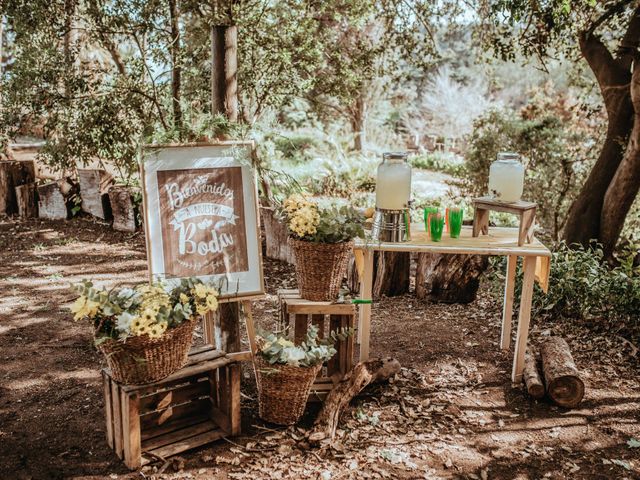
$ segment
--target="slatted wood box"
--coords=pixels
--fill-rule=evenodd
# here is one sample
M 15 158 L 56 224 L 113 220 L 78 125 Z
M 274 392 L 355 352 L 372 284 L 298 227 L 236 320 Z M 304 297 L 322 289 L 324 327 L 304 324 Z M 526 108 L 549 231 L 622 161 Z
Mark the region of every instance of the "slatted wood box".
M 225 436 L 240 434 L 240 365 L 232 355 L 227 355 L 208 345 L 191 350 L 188 365 L 163 380 L 152 384 L 135 386 L 123 385 L 114 381 L 106 369 L 102 371 L 105 400 L 107 436 L 108 444 L 130 469 L 135 469 L 155 460 L 162 459 L 211 442 Z
M 357 309 L 353 304 L 312 301 L 301 299 L 298 290 L 279 290 L 278 295 L 280 303 L 281 322 L 286 326 L 290 326 L 293 319 L 292 339 L 297 344 L 301 342 L 306 335 L 309 325 L 314 325 L 318 327 L 320 338 L 324 338 L 325 334 L 342 329 L 355 327 Z M 352 369 L 354 352 L 354 336 L 352 335 L 346 340 L 337 342 L 335 346 L 337 351 L 336 355 L 324 365 L 313 385 L 309 401 L 323 401 L 331 390 L 336 382 Z

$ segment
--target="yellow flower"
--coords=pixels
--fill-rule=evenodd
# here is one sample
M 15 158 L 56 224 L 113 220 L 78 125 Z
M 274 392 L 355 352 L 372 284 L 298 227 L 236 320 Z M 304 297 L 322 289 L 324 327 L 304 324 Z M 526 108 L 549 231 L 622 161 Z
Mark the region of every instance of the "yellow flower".
M 147 330 L 151 322 L 141 317 L 135 317 L 131 322 L 130 332 L 134 335 L 141 335 L 148 332 Z
M 85 317 L 93 318 L 97 314 L 100 304 L 99 302 L 91 301 L 87 297 L 83 295 L 78 298 L 70 308 L 71 312 L 74 313 L 74 320 L 79 320 Z
M 153 324 L 149 326 L 147 332 L 150 338 L 152 338 L 156 339 L 161 337 L 166 330 L 167 326 L 166 322 L 163 322 L 159 323 Z
M 189 302 L 189 298 L 185 293 L 181 293 L 179 297 L 181 303 L 185 304 Z
M 297 193 L 289 196 L 283 203 L 283 207 L 286 212 L 290 215 L 292 214 L 301 208 L 307 206 L 311 204 L 302 194 Z
M 207 289 L 205 285 L 203 284 L 197 284 L 193 290 L 196 297 L 201 298 L 205 298 L 207 295 Z
M 216 296 L 215 296 L 211 294 L 206 297 L 206 305 L 210 311 L 214 311 L 216 310 L 218 306 L 218 302 Z
M 209 308 L 205 305 L 198 304 L 196 307 L 196 310 L 199 315 L 205 315 L 209 310 Z
M 154 322 L 156 318 L 157 312 L 152 309 L 148 309 L 144 310 L 141 316 L 142 319 L 144 323 L 149 323 Z

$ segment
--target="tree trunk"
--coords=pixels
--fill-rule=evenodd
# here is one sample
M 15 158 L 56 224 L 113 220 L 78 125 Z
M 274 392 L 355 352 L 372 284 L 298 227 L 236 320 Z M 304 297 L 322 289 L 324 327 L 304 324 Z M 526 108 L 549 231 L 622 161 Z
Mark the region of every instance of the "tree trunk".
M 488 266 L 488 257 L 478 255 L 452 255 L 421 253 L 417 256 L 416 281 L 416 295 L 418 299 L 428 299 L 432 301 L 451 303 L 469 303 L 475 300 L 480 281 L 480 276 Z
M 364 94 L 361 93 L 355 101 L 351 113 L 351 124 L 354 137 L 354 151 L 362 152 L 366 143 L 366 134 L 365 130 L 366 126 L 366 115 L 367 117 L 366 104 Z
M 385 359 L 372 360 L 358 364 L 330 391 L 316 420 L 309 436 L 309 442 L 313 445 L 317 445 L 323 442 L 331 443 L 334 438 L 341 413 L 354 397 L 369 384 L 373 382 L 387 380 L 400 371 L 400 363 L 394 359 L 389 358 Z
M 131 232 L 136 232 L 136 211 L 132 196 L 132 188 L 125 186 L 112 186 L 108 192 L 113 218 L 113 229 L 118 231 Z
M 212 114 L 220 113 L 225 114 L 225 95 L 226 91 L 225 68 L 225 33 L 226 27 L 222 26 L 214 26 L 211 31 L 211 53 L 212 61 L 211 84 L 211 94 Z
M 545 393 L 545 388 L 541 378 L 538 366 L 538 359 L 535 351 L 527 349 L 525 354 L 523 376 L 523 380 L 527 389 L 527 392 L 532 398 L 539 399 L 543 397 Z
M 20 217 L 25 218 L 38 218 L 37 188 L 36 183 L 29 183 L 15 187 L 18 210 Z
M 65 195 L 64 195 L 58 182 L 51 182 L 37 187 L 38 193 L 38 214 L 40 218 L 51 220 L 59 220 L 68 218 L 68 212 Z
M 174 128 L 182 131 L 183 121 L 183 116 L 181 108 L 181 37 L 179 23 L 180 13 L 179 11 L 178 0 L 169 0 L 171 38 L 170 48 L 172 63 L 172 97 L 173 119 Z M 183 136 L 180 133 L 180 138 Z
M 17 161 L 5 160 L 0 162 L 0 214 L 4 214 L 11 215 L 19 213 L 18 205 L 16 195 L 16 187 L 26 184 L 35 182 L 35 167 L 33 161 Z
M 104 220 L 111 220 L 111 209 L 109 201 L 108 191 L 113 183 L 113 177 L 103 169 L 78 169 L 78 178 L 82 203 L 81 207 L 84 212 Z
M 410 274 L 411 254 L 408 252 L 376 252 L 374 263 L 374 276 L 373 297 L 377 299 L 384 295 L 389 297 L 402 295 L 408 293 L 410 285 Z
M 262 217 L 262 225 L 264 226 L 265 244 L 265 257 L 275 259 L 286 262 L 293 265 L 295 264 L 295 256 L 288 243 L 288 233 L 286 225 L 282 221 L 276 217 L 272 207 L 261 207 L 260 210 Z
M 610 258 L 612 255 L 625 222 L 626 217 L 640 189 L 640 64 L 636 63 L 634 67 L 631 83 L 631 98 L 634 109 L 633 126 L 625 155 L 616 172 L 611 182 L 604 198 L 604 204 L 601 214 L 600 239 L 603 245 L 605 255 Z
M 556 403 L 561 406 L 570 408 L 578 406 L 584 395 L 585 387 L 574 362 L 567 343 L 562 337 L 550 337 L 542 344 L 541 351 L 543 370 L 547 392 L 550 398 Z
M 230 122 L 237 122 L 238 118 L 238 106 L 237 89 L 238 91 L 237 76 L 238 65 L 237 56 L 238 44 L 237 31 L 237 26 L 231 25 L 226 28 L 225 35 L 225 108 L 227 117 Z
M 577 243 L 587 247 L 591 239 L 600 239 L 600 229 L 605 195 L 622 159 L 632 126 L 633 110 L 630 95 L 629 85 L 631 78 L 630 72 L 626 70 L 615 60 L 599 38 L 591 34 L 583 34 L 580 39 L 581 51 L 595 75 L 602 93 L 608 117 L 608 124 L 606 138 L 598 159 L 581 190 L 570 209 L 563 237 L 568 244 Z

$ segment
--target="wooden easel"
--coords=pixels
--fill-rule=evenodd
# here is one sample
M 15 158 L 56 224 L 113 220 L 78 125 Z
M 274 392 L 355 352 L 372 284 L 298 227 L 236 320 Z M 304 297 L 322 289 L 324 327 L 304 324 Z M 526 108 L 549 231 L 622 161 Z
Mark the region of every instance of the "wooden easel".
M 533 238 L 533 231 L 537 204 L 521 200 L 510 203 L 502 202 L 490 197 L 480 197 L 472 199 L 474 210 L 474 215 L 472 236 L 477 238 L 480 234 L 487 235 L 489 227 L 489 212 L 493 211 L 510 213 L 518 216 L 520 221 L 519 225 L 518 246 L 522 246 L 525 243 L 531 243 Z

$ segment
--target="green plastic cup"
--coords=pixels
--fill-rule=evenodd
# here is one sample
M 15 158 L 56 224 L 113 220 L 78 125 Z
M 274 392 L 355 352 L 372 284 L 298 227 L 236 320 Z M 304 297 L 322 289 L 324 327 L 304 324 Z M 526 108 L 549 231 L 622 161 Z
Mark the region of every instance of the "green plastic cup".
M 442 214 L 438 213 L 430 214 L 429 218 L 430 222 L 430 229 L 431 239 L 435 242 L 441 241 L 445 220 Z
M 433 207 L 428 207 L 424 208 L 424 213 L 425 233 L 426 231 L 428 238 L 430 235 L 430 217 L 432 214 L 436 214 L 440 213 L 438 207 L 435 207 L 431 206 Z
M 448 214 L 449 233 L 451 238 L 457 238 L 460 236 L 463 220 L 463 209 L 455 207 L 449 209 Z

